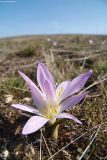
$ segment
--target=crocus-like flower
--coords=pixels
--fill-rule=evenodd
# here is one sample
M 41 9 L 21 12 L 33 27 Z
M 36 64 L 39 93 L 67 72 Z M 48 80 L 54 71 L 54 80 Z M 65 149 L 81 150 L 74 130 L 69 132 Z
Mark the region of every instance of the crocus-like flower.
M 39 63 L 37 69 L 37 80 L 40 87 L 40 89 L 35 85 L 33 81 L 32 81 L 23 73 L 19 71 L 19 73 L 27 83 L 31 92 L 33 100 L 35 107 L 19 104 L 12 104 L 12 106 L 18 109 L 29 112 L 35 114 L 35 115 L 30 118 L 25 125 L 23 129 L 22 134 L 24 134 L 26 135 L 34 132 L 38 130 L 48 122 L 51 121 L 58 119 L 62 119 L 65 118 L 73 120 L 78 123 L 81 124 L 82 124 L 76 117 L 68 113 L 62 111 L 69 109 L 79 103 L 87 94 L 87 92 L 79 93 L 81 94 L 75 94 L 77 93 L 81 90 L 88 79 L 91 75 L 92 74 L 92 70 L 89 71 L 84 74 L 82 74 L 75 78 L 71 81 L 65 81 L 60 84 L 56 87 L 55 83 L 51 74 L 48 70 L 43 63 Z

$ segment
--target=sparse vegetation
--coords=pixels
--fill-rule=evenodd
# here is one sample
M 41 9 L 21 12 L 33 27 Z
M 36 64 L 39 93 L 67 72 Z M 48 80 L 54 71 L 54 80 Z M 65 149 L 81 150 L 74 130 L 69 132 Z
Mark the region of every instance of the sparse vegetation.
M 24 103 L 32 105 L 32 101 L 28 101 L 31 96 L 24 82 L 18 74 L 18 70 L 21 70 L 27 74 L 31 79 L 36 80 L 36 71 L 35 67 L 38 61 L 41 61 L 45 63 L 55 78 L 57 84 L 64 80 L 71 79 L 75 77 L 81 73 L 83 73 L 92 68 L 94 72 L 91 78 L 86 85 L 86 87 L 100 80 L 101 81 L 89 89 L 90 92 L 88 97 L 76 107 L 69 111 L 83 122 L 82 126 L 77 125 L 76 123 L 70 122 L 67 119 L 59 128 L 59 134 L 58 141 L 54 142 L 52 140 L 45 131 L 45 128 L 42 129 L 42 143 L 41 148 L 42 156 L 42 160 L 58 160 L 62 159 L 65 160 L 79 160 L 79 158 L 92 140 L 100 125 L 98 133 L 89 148 L 85 153 L 83 159 L 96 160 L 103 159 L 107 157 L 107 80 L 103 81 L 107 76 L 107 36 L 92 36 L 62 35 L 63 36 L 54 35 L 52 36 L 44 36 L 22 37 L 6 39 L 1 39 L 0 42 L 0 118 L 0 158 L 4 160 L 4 153 L 8 153 L 7 156 L 7 160 L 11 159 L 15 160 L 21 160 L 19 159 L 28 160 L 40 160 L 40 148 L 41 132 L 39 131 L 27 137 L 22 137 L 21 132 L 22 128 L 30 115 L 21 115 L 21 112 L 14 109 L 10 106 L 12 102 Z M 57 41 L 56 47 L 53 45 L 52 41 Z M 7 99 L 8 96 L 12 100 L 8 101 Z M 91 44 L 89 40 L 94 40 Z M 56 155 L 51 158 L 54 153 Z M 51 41 L 47 40 L 49 37 Z
M 24 50 L 17 52 L 16 53 L 17 56 L 25 58 L 34 56 L 35 54 L 35 49 L 30 47 L 29 48 L 25 48 Z

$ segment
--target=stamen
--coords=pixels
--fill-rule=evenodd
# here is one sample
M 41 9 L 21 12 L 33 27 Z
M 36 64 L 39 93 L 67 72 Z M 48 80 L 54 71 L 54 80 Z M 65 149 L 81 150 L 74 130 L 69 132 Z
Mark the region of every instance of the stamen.
M 51 111 L 53 114 L 57 113 L 57 111 L 54 106 L 51 110 Z
M 58 98 L 62 93 L 63 89 L 63 88 L 62 86 L 56 94 Z
M 52 114 L 51 116 L 50 114 L 46 116 L 49 120 L 50 119 L 52 118 Z

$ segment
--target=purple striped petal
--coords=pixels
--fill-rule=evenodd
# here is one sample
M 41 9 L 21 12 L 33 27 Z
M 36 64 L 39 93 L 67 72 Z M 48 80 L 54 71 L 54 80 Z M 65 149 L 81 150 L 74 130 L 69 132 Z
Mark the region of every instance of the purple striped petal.
M 66 88 L 62 95 L 60 96 L 58 102 L 59 100 L 59 103 L 68 97 L 78 92 L 82 89 L 86 82 L 92 74 L 92 70 L 91 70 L 87 72 L 83 74 L 82 74 L 75 78 L 69 83 L 68 87 L 66 87 Z
M 18 109 L 32 113 L 36 114 L 40 114 L 38 110 L 32 107 L 27 105 L 17 104 L 12 104 L 11 106 L 17 109 Z
M 49 81 L 45 80 L 44 85 L 44 89 L 46 97 L 47 104 L 48 103 L 52 105 L 55 105 L 55 91 L 54 91 L 52 86 L 50 82 L 49 84 Z
M 44 91 L 44 86 L 45 80 L 47 80 L 52 84 L 50 85 L 54 88 L 52 89 L 55 89 L 55 84 L 53 78 L 51 74 L 48 70 L 43 63 L 39 63 L 38 65 L 37 72 L 37 80 L 40 87 L 43 93 Z
M 25 125 L 23 129 L 22 134 L 26 135 L 29 134 L 36 132 L 38 130 L 43 126 L 50 120 L 40 116 L 34 116 L 30 118 Z
M 88 93 L 89 92 L 86 92 L 79 94 L 68 98 L 61 103 L 60 105 L 59 112 L 61 112 L 67 109 L 69 109 L 79 103 Z
M 25 74 L 19 71 L 19 73 L 27 83 L 30 89 L 32 96 L 35 106 L 39 109 L 45 106 L 46 106 L 46 102 L 45 101 L 42 93 L 34 83 L 34 82 L 29 79 Z
M 62 118 L 60 119 L 64 118 L 73 120 L 78 123 L 81 124 L 83 123 L 80 121 L 74 116 L 68 113 L 61 113 L 56 116 L 54 117 L 58 118 Z

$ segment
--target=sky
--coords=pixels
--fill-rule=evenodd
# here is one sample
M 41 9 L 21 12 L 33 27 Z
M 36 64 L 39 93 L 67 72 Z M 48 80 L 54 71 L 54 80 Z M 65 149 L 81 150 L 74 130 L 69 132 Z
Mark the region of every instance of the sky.
M 9 1 L 7 2 L 4 0 L 0 0 L 0 37 L 14 36 L 21 35 L 43 34 L 60 34 L 64 33 L 64 34 L 68 33 L 73 34 L 107 34 L 107 0 L 15 0 L 16 2 Z

